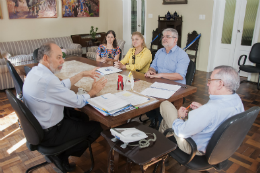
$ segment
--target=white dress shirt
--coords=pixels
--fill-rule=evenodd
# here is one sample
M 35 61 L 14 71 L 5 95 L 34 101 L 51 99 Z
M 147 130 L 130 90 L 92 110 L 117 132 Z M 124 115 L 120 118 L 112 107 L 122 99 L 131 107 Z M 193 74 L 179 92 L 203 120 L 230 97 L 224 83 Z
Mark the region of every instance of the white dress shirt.
M 74 92 L 70 90 L 71 84 L 70 79 L 66 79 L 62 81 L 57 77 L 45 66 L 39 63 L 39 65 L 33 68 L 28 74 L 25 81 L 23 88 L 23 99 L 26 105 L 39 122 L 44 130 L 55 125 L 61 121 L 64 116 L 63 112 L 64 106 L 69 107 L 80 108 L 84 106 L 89 102 L 86 101 L 90 98 L 89 94 L 78 95 L 74 93 Z
M 196 109 L 189 112 L 187 122 L 180 119 L 176 119 L 173 123 L 172 127 L 175 134 L 179 137 L 186 138 L 190 137 L 194 140 L 197 145 L 197 149 L 205 153 L 208 143 L 216 129 L 220 126 L 222 122 L 231 117 L 235 115 L 244 111 L 244 107 L 242 102 L 238 94 L 234 94 L 230 95 L 210 95 L 210 99 L 208 103 Z

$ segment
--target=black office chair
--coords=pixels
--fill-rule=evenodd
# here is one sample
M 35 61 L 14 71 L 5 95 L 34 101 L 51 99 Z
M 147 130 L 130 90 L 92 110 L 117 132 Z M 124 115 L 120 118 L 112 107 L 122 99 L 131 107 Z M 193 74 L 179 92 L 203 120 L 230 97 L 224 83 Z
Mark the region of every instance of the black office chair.
M 188 50 L 195 51 L 195 54 L 194 55 L 190 54 L 188 54 L 188 55 L 190 59 L 194 59 L 195 65 L 196 66 L 197 53 L 198 51 L 200 36 L 190 47 L 185 50 L 186 51 Z M 192 42 L 199 34 L 198 35 L 197 31 L 193 31 L 192 33 L 188 33 L 186 46 Z
M 191 85 L 196 71 L 196 67 L 195 62 L 194 63 L 191 59 L 187 69 L 186 78 L 186 85 Z
M 246 111 L 233 116 L 224 121 L 217 129 L 214 133 L 210 140 L 206 149 L 206 154 L 202 156 L 195 155 L 197 151 L 197 147 L 195 143 L 192 138 L 188 138 L 184 139 L 190 144 L 192 151 L 190 155 L 184 152 L 178 148 L 169 154 L 173 158 L 182 165 L 188 168 L 193 170 L 204 171 L 210 169 L 214 167 L 215 169 L 220 170 L 226 166 L 228 158 L 232 156 L 239 147 L 250 129 L 256 118 L 260 110 L 260 107 L 255 106 Z M 173 132 L 173 129 L 167 129 L 164 133 L 165 137 L 168 132 Z M 174 135 L 168 138 L 169 140 L 175 141 Z
M 38 50 L 40 48 L 35 49 L 33 53 L 33 57 L 34 63 L 38 63 Z
M 241 55 L 239 58 L 238 62 L 239 68 L 239 73 L 240 71 L 240 70 L 250 73 L 259 73 L 258 83 L 257 85 L 257 89 L 260 90 L 260 82 L 259 84 L 260 80 L 260 43 L 256 43 L 252 46 L 249 56 L 249 60 L 254 63 L 255 63 L 255 66 L 249 65 L 245 65 L 246 59 L 247 59 L 247 55 Z M 242 66 L 240 63 L 241 60 L 243 56 L 244 57 L 245 57 Z M 243 82 L 245 81 L 241 81 L 241 83 Z
M 29 72 L 32 68 L 28 67 L 29 66 L 24 66 L 24 69 L 27 76 Z
M 7 97 L 12 106 L 16 113 L 21 123 L 22 128 L 27 141 L 26 145 L 30 151 L 34 151 L 36 150 L 42 154 L 46 156 L 56 156 L 61 153 L 65 151 L 83 141 L 87 139 L 83 138 L 80 138 L 73 140 L 67 142 L 61 145 L 53 147 L 47 147 L 41 146 L 41 141 L 43 138 L 44 133 L 42 128 L 38 121 L 37 120 L 31 112 L 25 105 L 24 103 L 17 99 L 11 91 L 7 90 L 6 91 Z M 87 173 L 91 172 L 94 166 L 94 160 L 92 152 L 91 146 L 89 143 L 89 150 L 91 158 L 92 165 L 90 169 L 85 173 Z M 50 163 L 50 160 L 46 157 L 44 158 L 48 161 L 45 162 L 32 167 L 27 170 L 26 173 L 36 168 L 44 165 Z
M 13 66 L 10 61 L 7 61 L 7 66 L 10 73 L 14 82 L 15 87 L 16 91 L 16 94 L 17 98 L 21 100 L 22 98 L 22 94 L 23 82 L 22 80 Z

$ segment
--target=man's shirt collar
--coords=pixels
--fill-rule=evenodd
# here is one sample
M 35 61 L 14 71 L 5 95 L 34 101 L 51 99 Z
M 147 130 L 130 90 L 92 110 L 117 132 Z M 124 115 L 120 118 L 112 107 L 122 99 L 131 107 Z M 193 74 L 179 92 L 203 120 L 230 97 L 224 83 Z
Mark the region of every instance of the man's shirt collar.
M 169 52 L 169 53 L 173 52 L 177 49 L 177 45 L 175 45 Z M 163 51 L 166 52 L 166 49 L 164 47 Z

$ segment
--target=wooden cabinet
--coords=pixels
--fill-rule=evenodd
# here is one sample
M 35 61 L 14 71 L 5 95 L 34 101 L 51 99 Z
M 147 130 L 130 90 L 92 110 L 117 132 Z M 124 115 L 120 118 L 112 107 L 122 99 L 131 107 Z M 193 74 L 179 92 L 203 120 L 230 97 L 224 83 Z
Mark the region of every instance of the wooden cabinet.
M 89 34 L 85 34 L 71 35 L 71 37 L 73 41 L 73 43 L 75 43 L 79 44 L 83 47 L 89 47 L 95 45 L 96 42 L 98 42 L 102 43 L 105 38 L 106 33 L 104 32 L 100 32 L 102 33 L 97 33 L 96 35 L 96 39 L 95 43 L 91 44 L 90 45 L 91 39 L 91 35 Z

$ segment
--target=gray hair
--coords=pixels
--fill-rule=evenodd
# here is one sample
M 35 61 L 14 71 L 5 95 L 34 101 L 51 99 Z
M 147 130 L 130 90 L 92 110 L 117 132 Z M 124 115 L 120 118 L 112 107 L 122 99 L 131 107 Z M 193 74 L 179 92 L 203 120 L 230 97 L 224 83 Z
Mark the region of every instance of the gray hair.
M 164 29 L 162 33 L 165 34 L 163 33 L 169 31 L 172 32 L 173 36 L 177 38 L 178 40 L 178 33 L 176 29 L 171 28 L 168 28 Z
M 221 65 L 223 66 L 218 66 L 213 69 L 216 70 L 220 70 L 215 74 L 214 78 L 219 79 L 221 79 L 223 82 L 225 87 L 232 92 L 235 93 L 238 88 L 239 88 L 240 84 L 240 78 L 238 72 L 233 67 L 229 66 Z
M 57 44 L 55 42 L 51 41 L 49 42 L 48 42 L 44 44 L 41 46 L 40 47 L 38 50 L 38 54 L 37 59 L 39 62 L 43 57 L 45 55 L 50 56 L 52 52 L 51 47 L 52 44 Z

